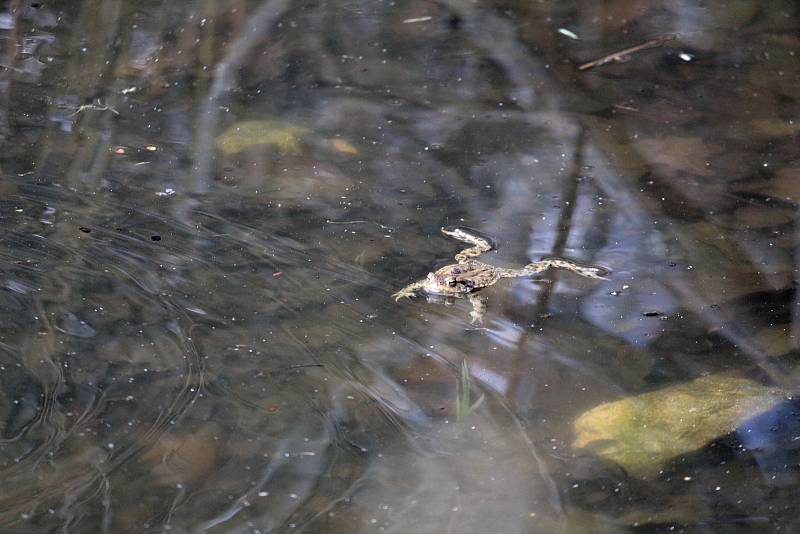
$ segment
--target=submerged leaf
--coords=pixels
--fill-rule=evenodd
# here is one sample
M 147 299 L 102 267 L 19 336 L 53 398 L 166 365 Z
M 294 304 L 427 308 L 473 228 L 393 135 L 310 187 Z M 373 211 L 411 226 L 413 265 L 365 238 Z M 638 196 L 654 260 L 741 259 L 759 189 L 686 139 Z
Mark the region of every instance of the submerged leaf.
M 734 214 L 738 223 L 746 227 L 759 228 L 766 228 L 784 225 L 794 220 L 796 215 L 795 210 L 785 209 L 771 206 L 753 205 L 741 207 L 735 210 Z
M 639 140 L 636 145 L 648 161 L 658 168 L 668 173 L 683 172 L 703 176 L 712 174 L 710 163 L 715 155 L 722 152 L 722 147 L 698 137 L 681 137 L 674 136 L 668 137 L 645 139 Z
M 766 119 L 761 119 L 752 121 L 752 133 L 765 135 L 769 137 L 778 137 L 795 135 L 800 132 L 800 122 L 775 118 L 770 118 Z
M 216 139 L 216 147 L 227 155 L 236 154 L 256 145 L 265 145 L 274 147 L 283 154 L 296 154 L 300 152 L 300 140 L 311 131 L 306 128 L 294 125 L 286 122 L 274 120 L 252 120 L 238 123 L 230 127 Z
M 353 155 L 357 155 L 361 152 L 352 144 L 348 141 L 344 139 L 340 138 L 336 138 L 332 140 L 332 145 L 335 150 L 340 153 L 344 154 Z
M 790 202 L 797 204 L 800 203 L 800 168 L 787 166 L 777 171 L 774 178 L 767 180 L 754 182 L 750 180 L 738 186 L 736 191 L 741 191 L 752 192 Z
M 764 328 L 755 335 L 749 339 L 768 356 L 781 356 L 789 352 L 793 348 L 790 334 L 791 326 L 787 324 L 785 325 L 778 325 Z
M 728 375 L 712 375 L 637 396 L 600 405 L 579 416 L 574 424 L 575 438 L 573 448 L 588 448 L 595 454 L 618 463 L 634 476 L 648 477 L 657 474 L 662 465 L 670 459 L 698 449 L 713 440 L 733 431 L 744 421 L 770 409 L 784 399 L 784 392 L 778 389 L 765 387 L 751 380 Z

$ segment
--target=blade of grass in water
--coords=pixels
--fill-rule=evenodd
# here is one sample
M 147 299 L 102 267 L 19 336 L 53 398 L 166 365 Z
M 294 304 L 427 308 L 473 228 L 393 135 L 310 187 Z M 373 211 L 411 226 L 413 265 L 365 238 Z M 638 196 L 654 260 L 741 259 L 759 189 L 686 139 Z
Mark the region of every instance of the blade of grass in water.
M 485 395 L 481 394 L 479 398 L 474 403 L 470 404 L 471 394 L 471 378 L 468 363 L 463 359 L 460 377 L 457 390 L 456 409 L 456 421 L 460 421 L 472 413 L 482 404 L 485 399 Z

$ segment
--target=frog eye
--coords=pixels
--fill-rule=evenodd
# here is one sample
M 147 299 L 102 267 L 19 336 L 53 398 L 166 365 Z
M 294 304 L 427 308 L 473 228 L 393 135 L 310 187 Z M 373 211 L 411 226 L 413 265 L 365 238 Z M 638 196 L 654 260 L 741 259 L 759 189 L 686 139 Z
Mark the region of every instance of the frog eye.
M 447 282 L 448 286 L 453 287 L 455 287 L 457 284 L 456 280 L 452 279 L 449 279 Z

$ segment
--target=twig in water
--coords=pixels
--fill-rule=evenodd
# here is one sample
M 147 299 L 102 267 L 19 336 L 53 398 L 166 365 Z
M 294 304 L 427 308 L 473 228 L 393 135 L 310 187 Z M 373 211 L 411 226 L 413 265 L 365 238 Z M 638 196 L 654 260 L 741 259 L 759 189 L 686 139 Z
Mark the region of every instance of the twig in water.
M 74 116 L 86 110 L 106 111 L 106 110 L 110 111 L 116 115 L 119 115 L 119 112 L 114 108 L 107 104 L 103 104 L 98 98 L 93 104 L 88 104 L 82 105 L 73 113 L 69 116 Z
M 667 42 L 676 39 L 677 35 L 668 35 L 662 37 L 650 40 L 635 46 L 630 47 L 620 50 L 583 64 L 578 67 L 578 70 L 583 71 L 612 62 L 620 61 L 627 56 L 640 51 L 661 46 Z
M 337 221 L 326 219 L 326 223 L 331 224 L 364 224 L 371 223 L 376 225 L 383 229 L 388 230 L 393 230 L 393 228 L 388 226 L 383 225 L 374 221 L 361 220 L 343 221 Z

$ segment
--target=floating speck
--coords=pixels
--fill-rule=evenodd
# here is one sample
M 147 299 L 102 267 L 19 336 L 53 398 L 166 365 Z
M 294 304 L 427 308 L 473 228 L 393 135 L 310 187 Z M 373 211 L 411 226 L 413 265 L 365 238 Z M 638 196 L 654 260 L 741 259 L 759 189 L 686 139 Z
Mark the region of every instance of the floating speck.
M 421 17 L 411 18 L 403 20 L 402 23 L 407 24 L 422 22 L 428 21 L 432 19 L 432 17 L 430 16 L 423 16 Z
M 579 39 L 579 36 L 575 33 L 568 29 L 564 28 L 560 28 L 556 31 L 561 34 L 565 36 L 575 40 Z

